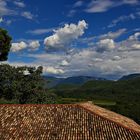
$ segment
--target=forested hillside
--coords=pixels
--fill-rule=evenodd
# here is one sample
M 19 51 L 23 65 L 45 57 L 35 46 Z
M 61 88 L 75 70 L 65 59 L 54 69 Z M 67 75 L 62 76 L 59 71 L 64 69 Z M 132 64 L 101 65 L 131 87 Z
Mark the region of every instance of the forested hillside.
M 56 88 L 52 89 L 51 90 L 58 95 L 58 97 L 62 98 L 63 99 L 59 102 L 66 103 L 81 101 L 89 101 L 89 100 L 94 102 L 101 106 L 105 107 L 119 113 L 134 119 L 136 121 L 140 123 L 140 99 L 140 79 L 139 77 L 133 79 L 133 78 L 129 80 L 109 81 L 101 81 L 93 80 L 95 81 L 90 81 L 81 86 L 75 87 L 77 86 L 69 85 L 65 85 L 57 86 Z

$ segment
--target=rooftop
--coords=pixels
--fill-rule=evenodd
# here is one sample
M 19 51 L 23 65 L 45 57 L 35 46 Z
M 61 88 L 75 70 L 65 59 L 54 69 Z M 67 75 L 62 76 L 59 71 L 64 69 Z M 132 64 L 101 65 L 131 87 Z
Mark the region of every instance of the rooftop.
M 133 121 L 120 115 L 91 104 L 89 103 L 85 103 L 81 104 L 57 105 L 0 105 L 0 140 L 18 140 L 22 139 L 27 140 L 31 139 L 32 140 L 90 140 L 140 140 L 140 126 Z

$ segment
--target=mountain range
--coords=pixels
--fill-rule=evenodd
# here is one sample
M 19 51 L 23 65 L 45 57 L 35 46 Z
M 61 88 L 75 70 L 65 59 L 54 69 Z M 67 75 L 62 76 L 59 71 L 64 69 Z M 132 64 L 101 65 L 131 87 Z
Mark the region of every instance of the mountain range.
M 50 76 L 43 76 L 44 80 L 46 81 L 45 83 L 45 87 L 50 88 L 57 86 L 64 85 L 76 85 L 76 86 L 80 85 L 78 86 L 82 85 L 87 82 L 90 81 L 94 80 L 99 81 L 110 81 L 104 78 L 97 77 L 85 76 L 77 76 L 65 78 L 58 78 Z M 118 81 L 125 80 L 129 80 L 140 77 L 140 73 L 136 73 L 136 74 L 125 75 L 123 76 L 119 79 L 118 80 Z
M 87 82 L 93 80 L 103 81 L 107 79 L 95 77 L 85 76 L 79 76 L 64 78 L 59 78 L 48 76 L 43 76 L 43 77 L 46 82 L 46 87 L 50 88 L 53 87 L 60 85 L 67 84 L 65 85 L 70 85 L 68 84 L 73 85 L 78 85 L 76 86 L 81 85 L 82 85 Z
M 136 74 L 132 74 L 126 75 L 120 78 L 119 80 L 129 80 L 137 78 L 140 78 L 140 73 L 134 73 Z

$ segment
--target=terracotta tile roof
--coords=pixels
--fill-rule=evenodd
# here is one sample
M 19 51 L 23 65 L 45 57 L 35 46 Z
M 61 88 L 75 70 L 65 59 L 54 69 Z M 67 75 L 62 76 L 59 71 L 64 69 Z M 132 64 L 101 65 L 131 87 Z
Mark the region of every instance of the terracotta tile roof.
M 90 103 L 82 103 L 79 105 L 92 113 L 96 114 L 104 118 L 114 122 L 121 126 L 126 128 L 129 129 L 130 129 L 139 133 L 140 133 L 140 124 L 139 126 L 136 122 L 129 118 L 124 116 L 108 110 L 104 108 L 100 107 Z
M 0 140 L 140 140 L 140 133 L 134 130 L 119 124 L 107 118 L 101 116 L 101 114 L 96 113 L 93 109 L 90 104 L 81 104 L 79 105 L 0 105 Z

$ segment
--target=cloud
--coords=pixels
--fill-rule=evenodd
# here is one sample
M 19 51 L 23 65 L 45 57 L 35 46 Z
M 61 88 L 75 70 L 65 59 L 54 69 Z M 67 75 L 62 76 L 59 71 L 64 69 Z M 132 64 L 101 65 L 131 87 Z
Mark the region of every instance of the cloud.
M 140 43 L 138 44 L 133 44 L 132 47 L 133 49 L 140 50 Z
M 84 2 L 82 1 L 77 1 L 74 5 L 74 7 L 78 7 L 82 6 Z
M 138 40 L 140 36 L 140 32 L 136 32 L 135 34 L 130 36 L 129 39 L 130 41 L 137 40 Z
M 22 9 L 23 12 L 20 11 L 22 7 L 23 9 L 26 5 L 25 6 L 24 2 L 17 0 L 11 1 L 13 0 L 0 0 L 0 17 L 7 16 L 17 16 L 17 17 L 21 16 L 31 20 L 31 18 L 32 20 L 34 16 L 31 12 L 27 11 L 23 11 Z
M 13 3 L 17 6 L 21 8 L 24 8 L 25 6 L 24 2 L 18 1 L 14 1 Z
M 127 29 L 123 28 L 124 29 L 120 29 L 114 32 L 111 31 L 107 33 L 97 36 L 90 37 L 79 39 L 79 41 L 82 45 L 82 43 L 94 49 L 94 51 L 96 51 L 100 53 L 102 53 L 106 51 L 111 51 L 111 52 L 115 50 L 120 51 L 118 52 L 123 51 L 134 51 L 139 50 L 140 38 L 140 32 L 135 32 L 135 33 L 131 35 L 127 38 L 123 40 L 118 40 L 119 39 L 117 38 L 121 39 L 123 38 L 119 38 L 121 35 L 122 37 L 122 35 L 127 33 Z M 116 40 L 114 39 L 118 39 Z M 134 33 L 134 30 L 133 31 Z
M 120 37 L 121 36 L 127 33 L 127 29 L 125 28 L 121 28 L 123 29 L 118 29 L 118 30 L 111 32 L 113 31 L 110 31 L 106 33 L 96 36 L 97 35 L 88 37 L 78 39 L 78 43 L 83 44 L 89 47 L 100 48 L 99 44 L 100 40 L 108 39 L 112 39 L 114 41 Z M 96 50 L 98 50 L 97 48 Z
M 6 25 L 10 25 L 13 21 L 14 20 L 7 20 L 5 21 Z
M 96 0 L 98 1 L 92 0 L 90 4 L 88 5 L 86 10 L 85 11 L 89 13 L 98 13 L 105 12 L 109 10 L 114 7 L 117 7 L 123 5 L 127 5 L 125 4 L 129 5 L 133 5 L 138 4 L 138 0 L 119 0 L 116 2 L 112 0 Z
M 64 60 L 61 62 L 61 66 L 68 66 L 69 64 L 70 63 L 66 60 Z
M 122 4 L 129 4 L 132 5 L 130 4 L 134 5 L 139 3 L 139 1 L 137 0 L 122 0 Z
M 14 20 L 6 20 L 5 18 L 1 17 L 0 19 L 0 23 L 6 24 L 7 26 L 11 24 Z
M 139 62 L 140 57 L 138 52 L 119 52 L 116 50 L 111 51 L 113 52 L 107 51 L 103 52 L 105 53 L 100 53 L 93 50 L 95 49 L 87 48 L 88 49 L 78 50 L 80 51 L 72 55 L 70 63 L 70 65 L 64 69 L 65 73 L 65 75 L 72 76 L 81 75 L 85 75 L 101 77 L 109 78 L 114 79 L 118 78 L 123 75 L 127 73 L 140 72 L 139 67 L 135 62 L 135 60 L 138 64 Z M 124 57 L 125 56 L 127 57 Z
M 21 17 L 22 16 L 30 20 L 32 20 L 34 16 L 31 12 L 25 11 L 21 13 Z
M 25 57 L 33 60 L 32 62 L 24 63 L 21 65 L 34 66 L 40 66 L 40 65 L 44 67 L 44 71 L 43 69 L 44 74 L 55 76 L 64 77 L 83 75 L 101 77 L 112 79 L 116 79 L 124 75 L 131 73 L 140 72 L 139 65 L 140 67 L 140 57 L 139 52 L 138 50 L 132 51 L 119 51 L 116 49 L 111 50 L 113 51 L 104 51 L 104 53 L 101 53 L 94 50 L 94 48 L 86 48 L 82 49 L 78 49 L 72 53 L 67 54 L 63 53 L 53 53 L 33 54 L 33 53 L 22 55 L 23 59 Z M 66 64 L 67 66 L 65 66 L 65 62 Z M 21 64 L 21 62 L 18 63 Z M 67 64 L 68 61 L 68 65 Z
M 27 44 L 26 43 L 22 41 L 23 42 L 17 43 L 12 43 L 11 51 L 13 52 L 17 52 L 23 50 L 27 48 Z
M 126 32 L 127 29 L 123 28 L 124 29 L 120 29 L 114 32 L 111 31 L 106 34 L 101 35 L 99 38 L 102 39 L 108 38 L 111 39 L 115 39 L 119 37 Z
M 78 10 L 73 9 L 71 10 L 70 10 L 67 16 L 69 17 L 73 17 L 77 11 Z
M 99 62 L 103 62 L 103 59 L 99 58 L 96 58 L 92 61 Z
M 75 2 L 72 7 L 72 8 L 67 15 L 67 17 L 72 17 L 78 12 L 78 8 L 82 6 L 83 6 L 84 2 L 85 1 L 80 0 L 76 2 Z
M 10 9 L 7 5 L 7 1 L 3 0 L 0 0 L 0 16 L 12 15 L 15 14 L 15 11 Z
M 38 48 L 40 47 L 40 44 L 38 40 L 33 40 L 28 42 L 27 40 L 26 42 L 22 41 L 18 43 L 12 43 L 11 52 L 18 52 L 26 49 L 34 51 L 39 49 Z
M 87 49 L 80 50 L 71 56 L 69 64 L 67 67 L 63 67 L 63 71 L 65 71 L 66 72 L 61 75 L 66 77 L 68 76 L 87 75 L 92 76 L 103 77 L 107 78 L 111 78 L 115 79 L 127 73 L 140 72 L 139 65 L 140 64 L 139 59 L 140 59 L 139 52 L 118 52 L 114 50 L 113 52 L 107 51 L 103 54 L 96 52 L 92 49 L 87 48 Z M 116 60 L 111 60 L 114 58 Z M 63 58 L 65 57 L 63 56 L 62 56 Z M 55 66 L 57 66 L 56 63 Z M 125 58 L 123 57 L 126 56 Z
M 132 30 L 135 32 L 140 31 L 140 28 L 136 28 Z
M 44 71 L 45 73 L 56 74 L 63 74 L 65 72 L 61 69 L 52 67 L 44 67 Z
M 36 41 L 31 41 L 29 44 L 29 48 L 32 50 L 37 50 L 40 46 L 40 45 L 39 41 L 35 40 Z
M 51 32 L 55 29 L 57 28 L 50 28 L 48 29 L 39 29 L 27 31 L 27 33 L 34 35 L 40 35 L 45 34 Z
M 140 49 L 139 45 L 140 43 L 140 32 L 138 32 L 134 33 L 134 34 L 129 36 L 126 40 L 121 41 L 117 43 L 118 49 L 118 51 L 135 51 Z
M 137 14 L 134 14 L 132 13 L 128 15 L 124 15 L 119 17 L 111 22 L 108 26 L 108 28 L 110 28 L 116 26 L 118 23 L 130 20 L 133 20 L 137 18 L 138 17 Z
M 113 39 L 102 39 L 104 40 L 100 40 L 98 43 L 97 51 L 102 51 L 100 52 L 106 51 L 110 51 L 114 49 L 115 49 L 115 44 Z
M 111 52 L 115 51 L 115 50 L 119 52 L 130 51 L 139 51 L 140 49 L 139 50 L 140 38 L 140 32 L 136 32 L 133 34 L 132 34 L 127 38 L 123 40 L 119 40 L 117 39 L 122 35 L 127 33 L 127 29 L 123 28 L 124 29 L 120 29 L 114 32 L 111 31 L 107 33 L 97 36 L 95 36 L 87 38 L 83 38 L 78 41 L 81 43 L 83 43 L 89 47 L 93 48 L 93 50 L 99 52 L 99 53 L 103 53 L 107 51 L 111 51 Z M 121 37 L 120 39 L 122 39 Z M 117 40 L 115 40 L 116 38 Z
M 112 60 L 114 61 L 118 61 L 122 59 L 120 56 L 114 56 Z
M 91 13 L 95 13 L 104 12 L 108 10 L 113 7 L 114 7 L 114 3 L 110 0 L 100 0 L 96 1 L 92 0 L 93 1 L 89 4 L 87 10 L 86 8 L 86 12 Z
M 77 25 L 75 24 L 64 24 L 66 25 L 62 28 L 55 30 L 53 35 L 45 38 L 44 43 L 46 45 L 46 49 L 60 49 L 64 48 L 63 49 L 71 45 L 72 43 L 72 41 L 76 40 L 81 36 L 84 34 L 85 29 L 87 29 L 87 25 L 88 26 L 86 22 L 83 20 L 81 21 L 79 21 Z
M 2 23 L 4 21 L 2 17 L 0 19 L 0 23 Z

